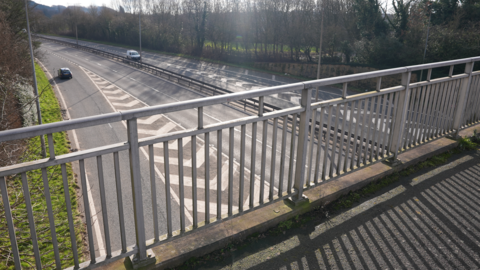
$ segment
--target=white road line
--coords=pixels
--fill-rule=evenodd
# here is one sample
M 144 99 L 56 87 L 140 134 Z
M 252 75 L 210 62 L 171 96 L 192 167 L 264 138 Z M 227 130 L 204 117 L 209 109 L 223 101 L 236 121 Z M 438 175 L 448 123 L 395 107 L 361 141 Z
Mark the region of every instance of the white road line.
M 106 255 L 105 250 L 105 245 L 101 236 L 101 230 L 100 232 L 99 222 L 94 222 L 94 228 L 98 246 L 99 252 L 101 257 Z M 67 119 L 71 119 L 68 108 L 66 104 L 65 100 L 53 77 L 50 73 L 41 62 L 37 60 L 38 63 L 45 69 L 47 74 L 51 77 L 55 87 L 57 88 L 57 91 L 63 104 L 62 104 L 66 112 Z M 91 190 L 87 188 L 87 194 L 89 201 L 90 212 L 92 217 L 96 217 L 97 215 L 95 206 L 92 195 Z M 73 128 L 71 131 L 76 148 L 80 151 L 80 147 L 76 133 L 76 132 Z M 90 187 L 87 175 L 86 176 L 86 183 L 87 187 Z
M 114 72 L 118 72 L 116 70 L 112 70 Z

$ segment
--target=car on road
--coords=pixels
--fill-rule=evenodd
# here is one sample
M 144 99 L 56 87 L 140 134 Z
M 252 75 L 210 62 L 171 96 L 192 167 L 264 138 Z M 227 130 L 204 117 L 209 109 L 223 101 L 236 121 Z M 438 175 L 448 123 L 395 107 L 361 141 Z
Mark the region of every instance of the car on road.
M 141 60 L 141 56 L 137 51 L 133 50 L 127 50 L 126 58 L 129 59 L 138 61 Z
M 73 79 L 71 78 L 73 78 L 73 74 L 70 70 L 69 68 L 60 68 L 58 71 L 58 77 L 62 79 L 65 78 Z

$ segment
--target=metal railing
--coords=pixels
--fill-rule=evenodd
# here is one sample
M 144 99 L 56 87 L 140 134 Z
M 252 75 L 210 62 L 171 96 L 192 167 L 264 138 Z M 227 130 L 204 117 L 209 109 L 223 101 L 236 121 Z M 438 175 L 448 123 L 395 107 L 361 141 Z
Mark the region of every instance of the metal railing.
M 43 181 L 47 181 L 46 169 L 59 166 L 63 173 L 67 163 L 78 168 L 90 256 L 89 267 L 94 268 L 136 253 L 138 260 L 146 259 L 148 249 L 232 216 L 239 215 L 273 201 L 289 198 L 293 201 L 301 200 L 305 189 L 324 183 L 347 172 L 383 159 L 397 160 L 398 154 L 407 149 L 449 134 L 457 134 L 459 130 L 480 120 L 480 71 L 473 71 L 474 61 L 480 61 L 479 57 L 350 75 L 274 87 L 107 114 L 0 132 L 0 142 L 47 134 L 49 145 L 53 145 L 52 133 L 97 126 L 115 122 L 126 122 L 128 141 L 56 156 L 52 149 L 48 158 L 0 168 L 0 186 L 15 265 L 20 270 L 20 257 L 16 240 L 16 226 L 12 216 L 6 182 L 15 180 L 18 174 L 26 185 L 28 172 L 38 169 L 43 173 Z M 175 112 L 184 112 L 196 108 L 198 125 L 194 128 L 140 138 L 138 126 L 143 118 Z M 253 98 L 260 100 L 257 115 L 238 118 L 204 126 L 204 109 L 216 105 Z M 100 190 L 103 224 L 100 237 L 105 244 L 105 256 L 96 258 L 92 219 L 89 206 L 87 170 L 97 179 Z M 301 91 L 301 106 L 264 113 L 263 108 L 264 97 L 290 91 Z M 341 98 L 317 102 L 311 100 L 316 87 L 343 84 L 343 94 Z M 347 96 L 348 82 L 373 78 L 377 83 L 376 91 Z M 132 197 L 134 232 L 126 228 L 124 200 Z M 401 75 L 402 85 L 386 88 L 381 87 L 382 76 Z M 122 159 L 128 162 L 131 190 L 121 188 Z M 411 82 L 411 73 L 427 69 L 427 81 Z M 432 69 L 450 67 L 448 76 L 431 79 Z M 116 197 L 105 197 L 105 186 L 108 181 L 116 186 Z M 117 205 L 115 221 L 109 217 L 108 205 Z M 117 252 L 112 251 L 113 238 L 121 239 L 121 247 Z M 51 206 L 49 212 L 52 237 L 56 235 Z M 68 203 L 70 234 L 74 234 L 71 207 Z M 75 258 L 74 268 L 80 267 L 76 248 L 71 248 Z M 134 247 L 128 246 L 128 235 L 135 233 Z M 464 67 L 464 72 L 453 74 L 455 65 Z M 32 243 L 36 243 L 35 226 L 31 227 Z M 58 257 L 58 243 L 53 240 L 54 254 Z M 119 228 L 108 227 L 111 220 L 120 224 Z M 34 253 L 39 254 L 38 245 L 33 244 Z M 51 205 L 49 196 L 45 196 L 47 205 Z M 151 201 L 151 206 L 145 207 L 144 201 Z M 153 216 L 148 225 L 144 220 Z M 61 268 L 59 258 L 55 267 Z M 147 234 L 154 237 L 147 241 Z M 48 195 L 48 183 L 44 191 Z M 66 201 L 70 200 L 66 191 Z M 224 132 L 228 139 L 223 139 Z

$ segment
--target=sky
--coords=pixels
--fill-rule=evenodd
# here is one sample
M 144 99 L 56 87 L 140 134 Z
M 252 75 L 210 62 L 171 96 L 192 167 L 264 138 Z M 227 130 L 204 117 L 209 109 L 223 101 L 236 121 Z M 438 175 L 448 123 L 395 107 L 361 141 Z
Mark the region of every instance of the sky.
M 111 1 L 109 0 L 59 0 L 34 0 L 36 3 L 45 5 L 49 6 L 56 5 L 68 6 L 77 5 L 87 7 L 93 4 L 94 5 L 101 6 L 104 4 L 108 6 L 109 6 Z

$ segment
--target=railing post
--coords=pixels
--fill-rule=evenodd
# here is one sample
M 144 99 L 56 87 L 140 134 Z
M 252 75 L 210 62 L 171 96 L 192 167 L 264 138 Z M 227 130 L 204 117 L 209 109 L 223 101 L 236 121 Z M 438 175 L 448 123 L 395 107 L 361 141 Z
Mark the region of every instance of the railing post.
M 458 102 L 455 107 L 453 127 L 455 131 L 453 138 L 456 139 L 458 138 L 460 129 L 464 120 L 464 118 L 470 86 L 474 63 L 475 62 L 466 63 L 465 69 L 465 73 L 468 74 L 468 77 L 462 79 L 460 87 L 459 94 Z
M 133 205 L 135 228 L 137 253 L 132 257 L 127 257 L 124 264 L 130 264 L 135 270 L 139 267 L 144 267 L 155 263 L 156 259 L 147 257 L 144 215 L 143 206 L 142 189 L 138 139 L 137 118 L 132 119 L 127 120 L 127 128 L 129 148 L 129 157 L 131 177 L 131 185 L 133 200 Z
M 308 148 L 308 144 L 309 128 L 311 116 L 311 97 L 312 89 L 303 89 L 302 92 L 300 104 L 305 110 L 300 114 L 300 119 L 297 154 L 294 183 L 294 187 L 298 193 L 290 199 L 296 204 L 298 204 L 308 199 L 303 194 L 303 190 L 305 182 L 306 171 L 306 167 Z M 295 130 L 291 132 L 294 134 Z
M 411 75 L 411 71 L 408 71 L 402 74 L 401 84 L 406 88 L 398 93 L 398 104 L 395 112 L 394 119 L 393 127 L 391 132 L 392 136 L 391 144 L 390 146 L 394 154 L 393 158 L 389 160 L 393 166 L 397 165 L 401 162 L 398 158 L 398 154 L 401 149 L 400 148 L 403 136 L 408 107 L 408 102 L 410 98 L 410 93 L 409 86 Z

